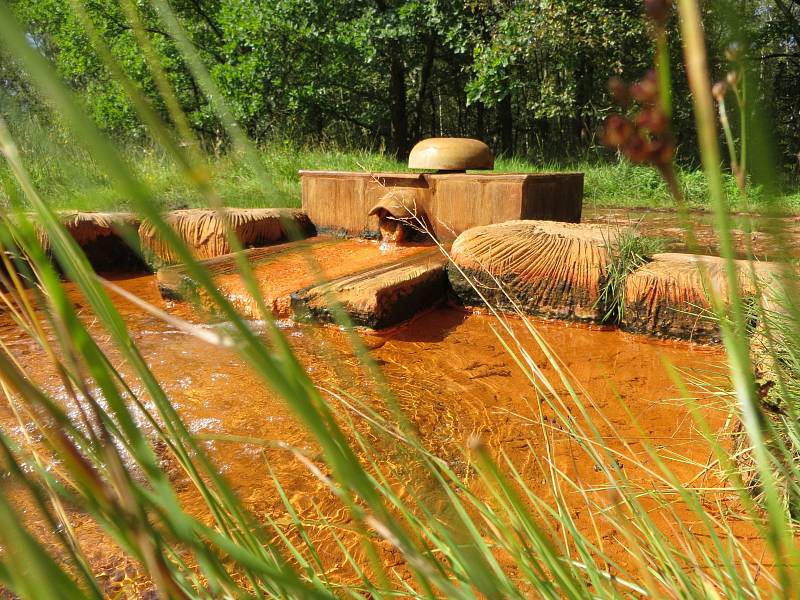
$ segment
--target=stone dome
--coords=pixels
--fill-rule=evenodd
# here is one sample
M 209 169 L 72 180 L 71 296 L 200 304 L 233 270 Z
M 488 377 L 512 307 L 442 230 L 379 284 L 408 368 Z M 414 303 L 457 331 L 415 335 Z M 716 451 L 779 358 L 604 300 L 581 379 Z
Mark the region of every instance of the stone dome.
M 486 170 L 494 168 L 494 155 L 488 146 L 479 140 L 468 138 L 429 138 L 416 144 L 409 154 L 408 168 L 444 171 Z

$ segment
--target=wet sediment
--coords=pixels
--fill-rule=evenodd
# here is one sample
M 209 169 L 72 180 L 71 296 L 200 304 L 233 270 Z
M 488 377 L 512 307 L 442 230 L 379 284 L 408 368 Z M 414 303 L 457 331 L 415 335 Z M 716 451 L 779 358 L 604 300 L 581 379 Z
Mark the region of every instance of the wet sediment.
M 338 299 L 352 309 L 351 316 L 362 324 L 371 322 L 381 326 L 393 325 L 402 314 L 404 318 L 426 307 L 421 304 L 427 298 L 433 303 L 438 292 L 444 297 L 444 286 L 437 285 L 437 270 L 443 276 L 443 264 L 434 258 L 440 252 L 428 246 L 407 246 L 382 249 L 377 241 L 342 239 L 319 236 L 313 239 L 246 251 L 245 256 L 251 266 L 260 297 L 272 315 L 282 318 L 293 317 L 295 308 L 303 315 L 328 320 L 332 318 L 330 309 L 319 286 L 328 285 L 328 292 L 335 290 L 342 296 Z M 201 263 L 213 279 L 218 290 L 244 317 L 257 319 L 262 317 L 257 300 L 251 294 L 236 265 L 236 258 L 232 255 Z M 195 300 L 203 308 L 213 312 L 216 304 L 183 267 L 178 266 L 158 270 L 159 287 L 166 298 Z M 407 264 L 403 262 L 412 259 L 418 261 Z
M 575 461 L 575 440 L 554 425 L 559 421 L 497 338 L 490 319 L 440 307 L 389 333 L 369 348 L 424 444 L 467 481 L 471 477 L 464 451 L 467 438 L 478 435 L 490 450 L 513 460 L 524 480 L 539 497 L 553 500 L 552 470 L 542 469 L 540 455 L 586 490 L 601 489 L 607 482 L 589 461 Z M 655 342 L 620 331 L 594 331 L 584 327 L 553 322 L 535 322 L 569 372 L 585 386 L 580 393 L 628 479 L 647 490 L 663 483 L 647 464 L 649 451 L 640 433 L 646 430 L 649 440 L 665 440 L 677 477 L 715 489 L 719 481 L 704 467 L 711 453 L 663 366 L 663 361 L 724 382 L 724 370 L 708 366 L 724 362 L 722 350 L 680 343 Z M 447 285 L 443 261 L 431 247 L 404 247 L 383 253 L 375 242 L 321 238 L 245 251 L 262 297 L 275 316 L 292 316 L 299 305 L 317 320 L 331 320 L 325 297 L 333 293 L 360 324 L 381 328 L 433 304 Z M 284 402 L 229 349 L 206 346 L 122 301 L 120 307 L 134 341 L 193 433 L 278 441 L 314 451 L 315 444 Z M 470 233 L 487 251 L 481 260 L 466 261 L 457 244 L 452 250 L 469 276 L 477 277 L 501 308 L 515 310 L 502 288 L 511 289 L 527 313 L 591 323 L 598 320 L 596 301 L 608 260 L 605 229 L 579 226 L 558 230 L 534 224 L 510 234 L 518 224 L 499 229 L 498 239 Z M 313 522 L 323 513 L 345 529 L 349 524 L 336 498 L 283 451 L 239 443 L 212 443 L 207 449 L 249 509 L 278 523 L 287 522 L 286 535 L 295 535 L 264 461 L 282 483 L 301 521 Z M 698 339 L 697 329 L 665 316 L 701 299 L 706 290 L 697 284 L 698 265 L 680 254 L 675 260 L 687 271 L 672 284 L 674 264 L 650 276 L 644 267 L 630 277 L 630 330 Z M 287 338 L 320 390 L 341 390 L 383 410 L 343 334 L 335 328 L 285 323 Z M 114 579 L 122 575 L 132 598 L 148 587 L 137 569 L 86 514 L 77 509 L 73 515 L 78 540 L 88 548 L 93 567 L 109 572 L 109 592 L 118 592 Z M 156 289 L 173 298 L 195 298 L 211 312 L 213 305 L 183 267 L 170 267 L 154 277 L 122 278 L 118 284 L 191 321 L 199 318 L 188 305 L 162 301 Z M 53 397 L 63 397 L 59 378 L 43 364 L 40 350 L 0 313 L 0 331 L 13 354 Z M 227 255 L 204 262 L 222 294 L 249 318 L 262 316 L 239 276 L 234 257 Z M 630 566 L 631 555 L 615 541 L 622 535 L 606 522 L 596 531 L 596 517 L 577 493 L 564 499 L 582 531 L 608 542 L 607 554 L 621 566 Z M 322 529 L 311 532 L 327 573 L 336 579 L 351 576 L 335 541 Z M 564 394 L 552 365 L 519 321 L 510 325 L 544 372 Z M 416 482 L 389 446 L 377 459 L 414 493 Z M 170 475 L 187 510 L 206 515 L 193 488 L 178 471 Z M 712 429 L 722 427 L 727 413 L 716 396 L 701 408 Z M 465 282 L 451 275 L 454 292 L 468 299 Z M 325 400 L 345 411 L 335 394 L 325 392 Z M 5 407 L 0 418 L 12 430 L 15 423 Z M 75 303 L 83 302 L 72 284 L 66 284 Z M 123 363 L 119 365 L 124 377 L 133 378 Z M 691 297 L 675 290 L 691 288 Z M 654 258 L 651 271 L 664 259 Z
M 383 329 L 403 322 L 421 311 L 437 305 L 445 299 L 448 287 L 445 267 L 448 262 L 437 247 L 431 249 L 419 255 L 383 266 L 370 268 L 353 275 L 349 275 L 302 290 L 292 295 L 292 304 L 295 316 L 305 320 L 334 323 L 342 320 L 335 315 L 337 307 L 344 311 L 354 324 L 374 329 Z
M 555 501 L 549 472 L 535 456 L 548 456 L 551 465 L 587 489 L 602 489 L 605 477 L 588 460 L 576 460 L 574 439 L 553 425 L 559 422 L 550 406 L 538 404 L 537 392 L 497 338 L 492 319 L 440 307 L 387 334 L 370 352 L 423 443 L 468 482 L 473 481 L 464 451 L 467 439 L 478 434 L 491 452 L 502 453 L 517 465 L 521 477 L 537 496 Z M 697 479 L 697 486 L 715 487 L 714 475 L 703 468 L 711 450 L 693 425 L 688 408 L 663 367 L 662 360 L 706 378 L 724 377 L 724 355 L 720 349 L 680 343 L 658 342 L 616 331 L 602 331 L 550 321 L 538 321 L 534 324 L 582 387 L 580 393 L 628 479 L 646 490 L 662 483 L 647 465 L 650 450 L 640 432 L 668 444 L 671 465 L 682 482 Z M 231 435 L 244 439 L 281 441 L 315 455 L 316 446 L 283 399 L 269 389 L 232 349 L 206 345 L 120 300 L 117 304 L 132 338 L 190 430 L 197 435 Z M 300 521 L 317 522 L 323 513 L 344 531 L 351 525 L 336 497 L 283 450 L 244 443 L 217 442 L 206 445 L 211 457 L 251 511 L 283 526 L 287 536 L 296 535 L 265 463 L 283 485 Z M 381 401 L 339 328 L 294 324 L 285 325 L 285 336 L 320 390 L 339 390 L 383 412 Z M 147 587 L 140 568 L 129 560 L 87 515 L 77 508 L 71 515 L 76 535 L 110 591 L 133 597 Z M 60 378 L 42 359 L 40 349 L 9 319 L 0 315 L 0 333 L 19 360 L 51 396 L 62 397 Z M 578 493 L 562 497 L 583 532 L 607 543 L 606 553 L 624 567 L 631 566 L 631 555 L 615 540 L 620 534 L 606 523 L 596 532 L 597 520 Z M 323 528 L 308 529 L 326 571 L 335 580 L 347 580 L 352 576 L 337 544 Z M 183 318 L 198 319 L 189 306 L 161 300 L 153 276 L 117 279 L 121 287 Z M 419 493 L 418 482 L 389 445 L 383 454 L 364 458 L 368 463 L 376 460 L 404 485 L 409 495 Z M 544 373 L 562 393 L 558 376 L 520 320 L 509 324 Z M 183 505 L 199 518 L 205 515 L 202 501 L 179 469 L 170 475 Z M 711 427 L 721 427 L 727 414 L 716 396 L 700 403 Z M 336 410 L 348 410 L 334 394 L 323 391 L 325 398 Z M 0 419 L 14 432 L 14 420 L 7 408 L 0 410 Z M 119 357 L 102 335 L 101 344 L 116 365 Z M 134 384 L 136 380 L 124 362 L 118 365 L 124 378 Z M 73 302 L 85 303 L 72 284 L 66 284 Z M 98 325 L 91 325 L 96 335 L 103 333 Z M 593 497 L 604 492 L 587 491 Z

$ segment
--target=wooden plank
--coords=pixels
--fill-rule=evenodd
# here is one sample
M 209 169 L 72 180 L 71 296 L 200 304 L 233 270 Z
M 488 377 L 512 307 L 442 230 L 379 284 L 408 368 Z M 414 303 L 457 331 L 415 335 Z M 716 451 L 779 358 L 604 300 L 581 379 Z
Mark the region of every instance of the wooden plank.
M 390 327 L 410 318 L 419 312 L 437 304 L 445 298 L 448 287 L 445 267 L 447 260 L 437 248 L 422 254 L 401 261 L 375 267 L 303 290 L 292 296 L 293 309 L 298 318 L 326 322 L 336 322 L 336 307 L 341 308 L 350 318 L 354 324 L 375 329 Z

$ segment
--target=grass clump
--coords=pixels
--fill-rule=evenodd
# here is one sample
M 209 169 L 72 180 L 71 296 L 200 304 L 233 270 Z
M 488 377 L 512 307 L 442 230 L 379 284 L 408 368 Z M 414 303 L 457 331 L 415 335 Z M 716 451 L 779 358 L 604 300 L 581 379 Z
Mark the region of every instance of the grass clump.
M 797 265 L 793 264 L 791 278 L 787 274 L 766 276 L 762 282 L 763 294 L 761 301 L 753 301 L 748 304 L 750 352 L 754 367 L 757 387 L 763 409 L 765 428 L 772 429 L 777 442 L 770 441 L 769 448 L 773 461 L 772 473 L 783 506 L 794 521 L 800 520 L 800 434 L 796 426 L 800 419 L 800 343 L 800 306 L 797 302 L 794 275 Z M 734 451 L 743 479 L 759 501 L 763 501 L 763 475 L 759 473 L 752 448 L 741 425 L 734 440 Z
M 608 256 L 608 261 L 597 304 L 604 312 L 601 322 L 609 324 L 617 324 L 621 322 L 624 315 L 625 299 L 625 284 L 627 276 L 651 260 L 653 255 L 664 251 L 666 244 L 664 239 L 641 235 L 633 229 L 621 229 L 613 239 L 607 242 Z

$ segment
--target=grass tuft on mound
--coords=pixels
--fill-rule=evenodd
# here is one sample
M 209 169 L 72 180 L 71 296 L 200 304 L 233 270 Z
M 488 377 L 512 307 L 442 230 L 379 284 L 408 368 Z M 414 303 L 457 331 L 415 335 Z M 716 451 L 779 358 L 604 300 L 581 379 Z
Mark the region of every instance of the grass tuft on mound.
M 608 247 L 609 260 L 605 278 L 602 284 L 598 304 L 604 310 L 603 323 L 616 324 L 622 321 L 625 303 L 625 283 L 629 274 L 650 261 L 653 255 L 665 250 L 666 244 L 663 239 L 639 235 L 635 230 L 624 229 Z

